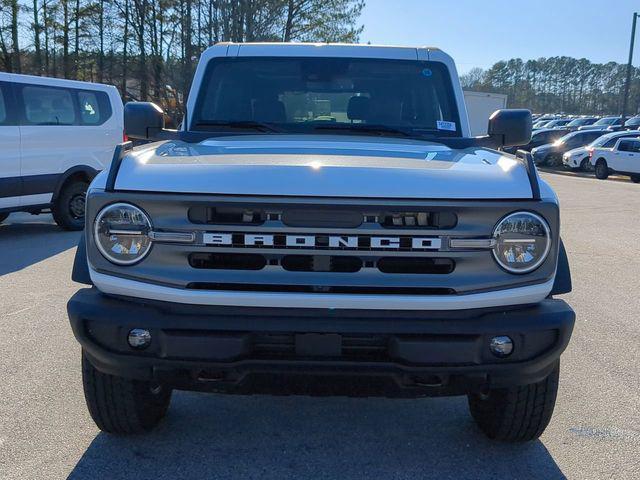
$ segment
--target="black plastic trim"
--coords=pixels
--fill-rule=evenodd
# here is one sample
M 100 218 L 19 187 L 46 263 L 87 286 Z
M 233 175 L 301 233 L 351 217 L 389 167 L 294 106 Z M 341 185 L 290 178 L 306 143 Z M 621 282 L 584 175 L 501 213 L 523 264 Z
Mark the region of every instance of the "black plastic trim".
M 70 300 L 67 307 L 73 332 L 96 368 L 106 373 L 140 379 L 155 379 L 161 371 L 169 375 L 196 374 L 202 370 L 242 376 L 253 371 L 276 373 L 293 372 L 304 374 L 323 372 L 335 375 L 352 374 L 360 378 L 367 375 L 378 374 L 398 379 L 407 374 L 432 374 L 444 377 L 456 375 L 469 379 L 482 376 L 491 386 L 534 383 L 548 374 L 569 342 L 576 315 L 564 301 L 549 299 L 534 305 L 507 308 L 436 312 L 263 308 L 178 305 L 167 302 L 143 302 L 133 299 L 121 299 L 107 296 L 93 288 L 79 290 Z M 152 336 L 184 335 L 207 342 L 212 340 L 223 346 L 238 336 L 267 333 L 324 334 L 392 334 L 407 338 L 437 336 L 443 350 L 449 337 L 453 346 L 468 335 L 484 337 L 499 334 L 508 334 L 521 339 L 521 345 L 543 332 L 556 332 L 553 345 L 531 358 L 495 359 L 482 353 L 478 364 L 456 365 L 432 359 L 428 365 L 408 365 L 393 360 L 378 362 L 351 361 L 345 356 L 323 360 L 304 358 L 277 360 L 255 358 L 221 359 L 218 351 L 210 349 L 199 359 L 170 358 L 160 344 L 150 347 L 148 352 L 128 351 L 120 336 L 135 327 L 152 329 Z M 100 338 L 110 344 L 115 342 L 124 347 L 122 351 L 114 344 L 114 350 L 102 344 Z M 184 385 L 186 389 L 197 389 L 197 384 Z
M 551 293 L 549 295 L 559 295 L 568 293 L 572 291 L 572 282 L 570 268 L 567 253 L 561 238 L 560 240 L 559 251 L 556 275 Z
M 75 255 L 71 278 L 75 282 L 87 285 L 93 285 L 90 275 L 87 258 L 85 237 L 84 232 L 80 239 L 78 245 Z
M 53 193 L 52 202 L 54 202 L 60 193 L 66 181 L 73 176 L 77 174 L 82 174 L 86 176 L 90 183 L 93 179 L 99 172 L 92 167 L 85 165 L 78 165 L 69 169 L 59 176 L 57 183 L 54 188 Z
M 516 158 L 522 160 L 526 169 L 530 184 L 532 193 L 532 200 L 540 200 L 541 196 L 536 167 L 533 157 L 531 153 L 525 150 L 519 149 L 516 153 Z
M 114 153 L 108 174 L 105 187 L 105 191 L 109 192 L 113 192 L 115 188 L 115 184 L 120 167 L 123 159 L 126 153 L 133 148 L 133 143 L 130 141 L 117 145 L 115 148 Z

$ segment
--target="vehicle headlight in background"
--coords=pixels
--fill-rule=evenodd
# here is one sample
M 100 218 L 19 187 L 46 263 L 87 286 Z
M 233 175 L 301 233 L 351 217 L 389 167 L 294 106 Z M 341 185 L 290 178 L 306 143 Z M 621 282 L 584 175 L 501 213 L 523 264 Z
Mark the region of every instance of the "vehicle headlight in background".
M 151 239 L 149 235 L 151 228 L 151 223 L 147 215 L 139 208 L 131 204 L 123 203 L 115 203 L 105 207 L 99 212 L 94 224 L 94 238 L 97 246 L 102 255 L 111 262 L 120 265 L 131 265 L 143 259 L 149 251 L 151 246 Z
M 494 230 L 493 236 L 495 243 L 493 254 L 495 259 L 501 267 L 511 273 L 520 274 L 531 272 L 540 266 L 546 258 L 551 248 L 551 234 L 547 222 L 540 216 L 530 212 L 515 212 L 500 220 Z

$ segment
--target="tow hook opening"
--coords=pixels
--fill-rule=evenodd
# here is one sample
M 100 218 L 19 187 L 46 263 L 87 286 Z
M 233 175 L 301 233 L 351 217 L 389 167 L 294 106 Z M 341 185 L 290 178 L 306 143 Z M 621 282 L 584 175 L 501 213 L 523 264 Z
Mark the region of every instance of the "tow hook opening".
M 220 382 L 225 379 L 225 375 L 223 372 L 209 371 L 202 370 L 197 373 L 196 377 L 197 381 L 205 383 L 211 383 Z

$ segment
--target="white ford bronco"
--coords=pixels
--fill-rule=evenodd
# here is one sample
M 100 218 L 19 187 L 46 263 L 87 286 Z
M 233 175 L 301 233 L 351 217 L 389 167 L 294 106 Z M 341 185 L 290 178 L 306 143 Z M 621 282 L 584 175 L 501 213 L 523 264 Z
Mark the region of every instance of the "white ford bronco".
M 125 105 L 125 130 L 129 138 L 159 141 L 132 149 L 128 143 L 117 147 L 110 169 L 97 176 L 87 192 L 85 234 L 76 254 L 73 278 L 90 286 L 79 290 L 67 304 L 72 330 L 81 344 L 84 391 L 90 413 L 101 430 L 122 434 L 150 430 L 166 415 L 173 389 L 198 390 L 235 394 L 374 395 L 401 397 L 467 394 L 471 414 L 483 432 L 494 440 L 521 441 L 538 438 L 551 418 L 558 386 L 559 358 L 569 341 L 575 314 L 565 302 L 552 297 L 571 290 L 569 266 L 560 237 L 558 197 L 538 175 L 530 154 L 520 150 L 514 157 L 494 149 L 528 143 L 531 133 L 531 116 L 528 110 L 499 110 L 489 118 L 487 136 L 471 137 L 461 88 L 453 60 L 439 49 L 323 44 L 228 44 L 217 44 L 204 52 L 197 68 L 180 131 L 165 130 L 162 110 L 150 102 Z

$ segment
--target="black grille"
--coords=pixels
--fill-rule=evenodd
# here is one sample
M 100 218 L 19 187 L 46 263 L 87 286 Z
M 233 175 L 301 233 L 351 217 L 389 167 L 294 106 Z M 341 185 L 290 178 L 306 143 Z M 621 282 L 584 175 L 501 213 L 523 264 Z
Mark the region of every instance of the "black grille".
M 414 258 L 392 257 L 386 257 L 378 260 L 377 265 L 378 269 L 383 273 L 398 274 L 448 274 L 453 272 L 455 264 L 452 259 L 442 258 Z
M 317 255 L 287 255 L 282 258 L 281 263 L 282 268 L 289 271 L 308 272 L 331 272 L 354 273 L 358 271 L 362 268 L 363 263 L 361 259 L 357 257 Z
M 389 335 L 342 334 L 341 339 L 341 352 L 340 356 L 341 360 L 362 361 L 387 361 L 389 357 Z M 253 350 L 252 357 L 257 358 L 276 359 L 301 358 L 296 352 L 295 334 L 291 333 L 274 334 L 266 333 L 253 335 Z
M 242 270 L 260 270 L 264 268 L 267 262 L 264 256 L 259 254 L 227 254 L 193 253 L 189 255 L 189 263 L 193 268 L 202 269 L 219 269 Z

